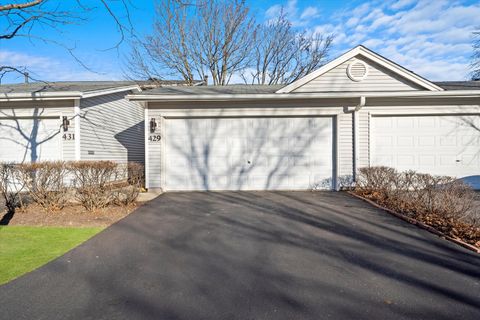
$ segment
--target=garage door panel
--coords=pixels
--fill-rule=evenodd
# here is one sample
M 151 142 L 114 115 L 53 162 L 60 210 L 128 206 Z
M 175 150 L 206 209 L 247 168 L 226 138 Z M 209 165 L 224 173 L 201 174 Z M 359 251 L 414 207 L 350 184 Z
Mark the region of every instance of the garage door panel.
M 61 158 L 61 148 L 59 119 L 31 118 L 24 118 L 10 119 L 0 118 L 0 161 L 9 162 L 25 162 L 36 161 L 57 160 Z
M 321 172 L 321 176 L 331 180 L 332 172 L 332 118 L 222 118 L 206 119 L 166 119 L 166 148 L 166 190 L 250 190 L 273 189 L 309 189 L 312 184 L 312 169 Z M 179 166 L 178 163 L 189 163 L 188 167 Z M 181 162 L 180 158 L 185 158 L 190 160 Z M 183 179 L 171 179 L 179 176 L 183 176 Z M 205 130 L 209 128 L 207 133 L 198 131 Z M 175 140 L 182 140 L 181 145 Z M 187 142 L 184 136 L 188 136 Z
M 475 125 L 480 123 L 480 116 L 378 116 L 372 118 L 372 165 L 384 165 L 394 167 L 400 170 L 416 170 L 432 174 L 453 176 L 461 178 L 476 176 L 480 176 L 480 130 Z M 406 126 L 410 126 L 407 134 L 405 134 Z M 474 182 L 479 179 L 469 179 Z M 479 189 L 480 185 L 473 185 Z

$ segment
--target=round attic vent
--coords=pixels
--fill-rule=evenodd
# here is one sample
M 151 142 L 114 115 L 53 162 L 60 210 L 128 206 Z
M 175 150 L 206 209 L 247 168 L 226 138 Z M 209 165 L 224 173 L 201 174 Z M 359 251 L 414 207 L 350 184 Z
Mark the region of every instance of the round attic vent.
M 350 63 L 347 68 L 347 74 L 350 79 L 354 81 L 361 81 L 367 77 L 368 73 L 368 68 L 367 64 L 362 61 L 357 60 Z

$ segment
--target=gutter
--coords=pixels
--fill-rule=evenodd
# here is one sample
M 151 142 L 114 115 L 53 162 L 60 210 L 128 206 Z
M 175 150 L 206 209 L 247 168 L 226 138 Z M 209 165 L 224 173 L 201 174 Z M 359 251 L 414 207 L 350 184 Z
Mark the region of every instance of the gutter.
M 127 99 L 133 101 L 160 101 L 170 102 L 193 101 L 240 101 L 263 100 L 288 100 L 311 99 L 319 99 L 356 98 L 361 99 L 361 97 L 368 98 L 430 98 L 434 97 L 436 98 L 469 97 L 480 98 L 480 90 L 454 90 L 450 91 L 417 91 L 395 92 L 379 92 L 361 93 L 357 92 L 347 93 L 342 92 L 312 93 L 280 93 L 258 94 L 221 94 L 215 95 L 211 94 L 205 95 L 189 94 L 185 95 L 153 94 L 131 94 L 126 96 Z
M 85 91 L 86 92 L 78 91 L 70 91 L 48 92 L 32 92 L 10 93 L 0 93 L 0 101 L 27 101 L 50 100 L 66 100 L 83 98 L 87 98 L 121 92 L 138 89 L 140 92 L 141 90 L 140 86 L 136 85 L 130 85 L 132 86 L 117 87 L 99 90 Z

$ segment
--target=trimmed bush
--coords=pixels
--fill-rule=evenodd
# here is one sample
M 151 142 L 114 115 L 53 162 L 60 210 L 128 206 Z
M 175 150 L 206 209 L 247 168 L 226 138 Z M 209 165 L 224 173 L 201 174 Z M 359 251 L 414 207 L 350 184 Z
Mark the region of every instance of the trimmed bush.
M 113 193 L 114 197 L 114 202 L 118 205 L 129 205 L 135 202 L 139 194 L 141 188 L 144 184 L 144 168 L 142 164 L 131 162 L 125 165 L 119 165 L 117 172 L 119 172 L 119 175 L 126 178 L 125 182 L 118 186 Z
M 76 190 L 75 195 L 76 199 L 88 210 L 91 211 L 105 207 L 109 205 L 113 199 L 112 191 L 113 191 L 118 174 L 117 169 L 117 163 L 110 161 L 80 161 L 68 163 L 68 168 L 73 176 L 73 183 Z
M 386 207 L 413 217 L 437 228 L 453 236 L 460 236 L 465 240 L 475 244 L 480 238 L 480 224 L 479 213 L 474 205 L 476 195 L 469 185 L 453 177 L 424 174 L 413 171 L 399 172 L 393 168 L 385 167 L 360 168 L 355 191 L 356 193 L 372 200 Z
M 26 187 L 32 200 L 46 210 L 53 211 L 57 211 L 63 209 L 68 200 L 68 189 L 64 181 L 67 172 L 66 163 L 59 161 L 54 162 L 44 162 L 20 164 L 18 166 L 22 180 Z
M 14 210 L 21 205 L 21 199 L 20 194 L 24 188 L 24 184 L 21 178 L 20 172 L 17 164 L 13 163 L 0 163 L 0 193 L 5 203 L 8 213 L 12 214 L 16 211 Z

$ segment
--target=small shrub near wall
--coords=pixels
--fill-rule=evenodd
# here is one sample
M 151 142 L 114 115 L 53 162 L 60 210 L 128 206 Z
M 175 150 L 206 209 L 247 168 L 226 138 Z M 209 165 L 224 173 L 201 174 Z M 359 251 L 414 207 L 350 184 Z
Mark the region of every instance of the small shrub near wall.
M 118 205 L 129 205 L 135 202 L 139 194 L 141 188 L 144 184 L 144 168 L 140 163 L 131 162 L 127 164 L 123 164 L 119 165 L 117 171 L 118 175 L 125 178 L 123 183 L 116 185 L 113 194 L 114 199 L 114 203 Z
M 16 208 L 21 205 L 21 199 L 20 195 L 24 188 L 24 184 L 21 178 L 20 172 L 17 164 L 13 163 L 0 163 L 0 195 L 3 199 L 4 204 L 7 209 L 8 213 L 13 214 Z
M 19 164 L 11 163 L 0 163 L 0 193 L 9 212 L 14 212 L 15 208 L 21 205 L 22 199 L 21 195 L 28 194 L 28 198 L 42 207 L 47 211 L 57 211 L 63 209 L 73 197 L 84 207 L 90 211 L 103 208 L 111 204 L 122 205 L 129 205 L 135 202 L 144 183 L 144 169 L 142 165 L 137 163 L 120 164 L 110 161 L 85 161 L 65 162 L 58 161 L 54 162 L 43 162 Z
M 66 163 L 59 161 L 53 162 L 43 162 L 22 164 L 18 165 L 20 176 L 32 200 L 46 210 L 53 211 L 57 211 L 63 209 L 68 200 L 68 189 L 64 181 L 67 172 Z
M 75 190 L 75 197 L 87 210 L 91 211 L 106 207 L 111 203 L 113 198 L 112 191 L 114 188 L 114 183 L 117 179 L 117 163 L 110 161 L 79 161 L 68 163 L 68 168 L 73 176 L 73 182 Z
M 450 235 L 459 237 L 468 242 L 475 244 L 480 244 L 480 221 L 479 213 L 475 205 L 476 194 L 467 184 L 452 177 L 424 174 L 413 171 L 399 172 L 393 168 L 385 167 L 360 168 L 355 190 L 357 194 L 370 199 L 388 208 L 420 220 Z

